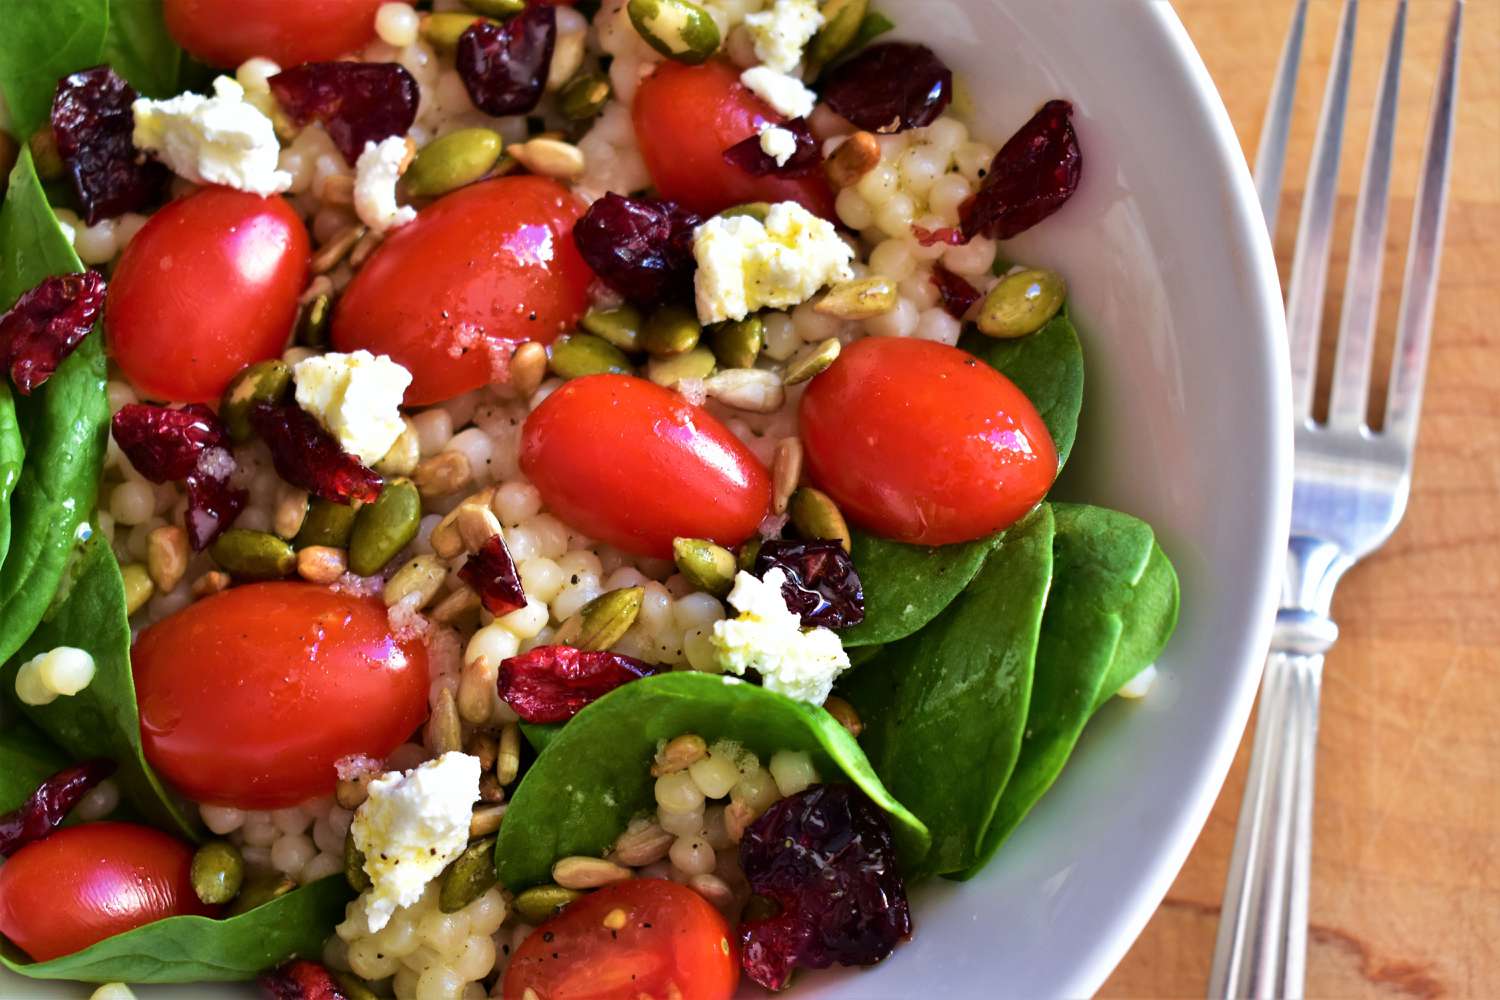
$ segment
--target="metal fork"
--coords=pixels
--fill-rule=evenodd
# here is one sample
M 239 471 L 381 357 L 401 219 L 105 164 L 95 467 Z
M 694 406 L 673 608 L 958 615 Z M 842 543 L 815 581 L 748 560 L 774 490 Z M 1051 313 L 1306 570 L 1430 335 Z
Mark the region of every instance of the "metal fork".
M 1272 648 L 1265 670 L 1253 750 L 1228 877 L 1209 987 L 1209 997 L 1299 998 L 1305 985 L 1315 749 L 1323 661 L 1339 632 L 1329 616 L 1334 589 L 1346 571 L 1389 539 L 1405 512 L 1431 335 L 1447 196 L 1464 2 L 1454 0 L 1437 83 L 1415 209 L 1384 423 L 1376 432 L 1366 422 L 1380 287 L 1407 3 L 1398 4 L 1375 110 L 1358 202 L 1326 422 L 1313 421 L 1313 397 L 1358 1 L 1345 0 L 1299 224 L 1287 306 L 1295 425 L 1295 480 L 1289 554 Z M 1274 230 L 1308 0 L 1298 0 L 1268 111 L 1256 167 L 1256 182 L 1269 227 Z

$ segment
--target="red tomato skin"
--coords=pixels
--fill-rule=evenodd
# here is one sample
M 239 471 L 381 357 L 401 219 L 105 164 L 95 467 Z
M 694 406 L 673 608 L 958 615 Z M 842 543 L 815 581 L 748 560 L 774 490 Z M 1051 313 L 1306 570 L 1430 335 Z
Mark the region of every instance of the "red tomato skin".
M 391 357 L 412 371 L 413 381 L 404 398 L 407 406 L 441 402 L 505 377 L 513 347 L 530 339 L 545 344 L 576 324 L 586 310 L 592 273 L 577 251 L 571 232 L 584 207 L 567 189 L 544 177 L 502 177 L 464 188 L 422 209 L 415 221 L 393 232 L 360 270 L 341 298 L 333 319 L 332 343 L 339 352 L 362 348 Z
M 193 848 L 173 837 L 148 827 L 123 822 L 97 822 L 61 829 L 20 849 L 0 867 L 0 932 L 35 961 L 46 961 L 81 950 L 101 940 L 171 916 L 196 914 L 211 917 L 217 910 L 202 903 L 191 888 L 190 871 Z
M 427 717 L 427 651 L 420 640 L 392 636 L 384 603 L 298 582 L 273 582 L 236 587 L 191 605 L 143 631 L 131 652 L 145 755 L 162 776 L 193 801 L 249 809 L 280 809 L 332 791 L 336 785 L 335 761 L 353 753 L 385 758 Z
M 781 123 L 787 120 L 739 82 L 739 69 L 717 60 L 693 67 L 668 60 L 640 84 L 633 107 L 635 131 L 646 164 L 660 195 L 706 217 L 743 203 L 794 201 L 826 219 L 836 221 L 833 194 L 820 170 L 802 178 L 757 177 L 723 160 L 726 149 L 758 133 L 763 122 Z
M 522 470 L 537 487 L 548 510 L 580 532 L 635 554 L 669 559 L 675 537 L 707 538 L 726 546 L 738 545 L 755 533 L 770 504 L 770 480 L 764 465 L 717 418 L 671 391 L 640 378 L 620 375 L 599 375 L 569 381 L 530 414 L 523 428 L 520 461 Z
M 1057 475 L 1058 457 L 1045 423 L 1025 395 L 1000 373 L 959 348 L 922 340 L 872 337 L 852 343 L 830 369 L 810 382 L 800 407 L 801 433 L 809 475 L 855 524 L 877 535 L 908 543 L 932 546 L 978 539 L 1015 523 L 1042 501 Z
M 246 365 L 280 355 L 296 317 L 299 297 L 307 281 L 310 251 L 307 230 L 293 208 L 281 197 L 266 198 L 221 187 L 206 187 L 159 210 L 128 244 L 111 278 L 106 300 L 105 327 L 111 355 L 138 391 L 151 399 L 188 402 L 217 402 L 228 382 Z
M 695 891 L 677 883 L 656 879 L 638 879 L 608 886 L 580 898 L 525 939 L 507 968 L 502 995 L 505 1000 L 523 1000 L 529 990 L 549 1000 L 637 1000 L 640 996 L 679 997 L 683 1000 L 727 1000 L 734 995 L 740 973 L 737 947 L 725 918 Z M 626 912 L 626 926 L 613 932 L 604 926 L 604 917 L 617 909 Z
M 375 38 L 375 14 L 383 0 L 163 0 L 164 15 L 169 32 L 183 48 L 210 65 L 232 69 L 251 57 L 267 57 L 285 69 L 305 62 L 333 60 L 365 45 Z

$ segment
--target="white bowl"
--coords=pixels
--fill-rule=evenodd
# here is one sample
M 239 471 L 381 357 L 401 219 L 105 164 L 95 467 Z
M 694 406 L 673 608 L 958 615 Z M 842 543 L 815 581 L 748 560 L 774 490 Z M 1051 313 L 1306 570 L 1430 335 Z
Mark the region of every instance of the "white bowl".
M 1083 186 L 1064 210 L 1006 248 L 1006 257 L 1056 268 L 1068 277 L 1089 363 L 1083 426 L 1059 494 L 1123 509 L 1151 521 L 1182 576 L 1182 626 L 1160 663 L 1161 678 L 1146 702 L 1112 704 L 1090 725 L 1062 777 L 981 876 L 965 884 L 941 882 L 916 891 L 915 937 L 877 970 L 807 976 L 795 993 L 817 1000 L 927 997 L 1082 997 L 1095 992 L 1135 939 L 1181 866 L 1220 788 L 1247 719 L 1267 647 L 1286 537 L 1290 494 L 1291 423 L 1282 306 L 1273 258 L 1236 136 L 1207 72 L 1166 0 L 877 0 L 907 37 L 928 42 L 958 70 L 979 133 L 1003 141 L 1049 97 L 1071 99 L 1085 159 Z M 143 1000 L 225 1000 L 256 995 L 243 985 L 138 989 Z M 85 996 L 77 984 L 43 984 L 0 976 L 0 995 L 26 1000 Z

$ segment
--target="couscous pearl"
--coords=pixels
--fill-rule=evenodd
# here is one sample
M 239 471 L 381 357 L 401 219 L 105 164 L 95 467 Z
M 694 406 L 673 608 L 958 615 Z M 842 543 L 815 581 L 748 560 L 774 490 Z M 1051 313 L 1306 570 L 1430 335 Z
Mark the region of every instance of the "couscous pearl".
M 649 579 L 634 567 L 622 566 L 611 571 L 605 580 L 603 586 L 606 591 L 647 585 Z M 603 559 L 600 566 L 604 566 Z
M 766 809 L 777 800 L 778 790 L 774 780 L 767 770 L 757 768 L 754 772 L 744 775 L 731 791 L 731 798 L 734 802 L 746 805 L 758 814 Z
M 420 452 L 424 458 L 441 452 L 453 436 L 453 424 L 448 412 L 440 408 L 434 408 L 415 414 L 412 418 L 417 433 Z
M 934 305 L 939 301 L 940 295 L 936 286 L 932 280 L 932 272 L 924 267 L 900 283 L 898 290 L 901 296 L 915 304 L 919 310 L 924 310 Z
M 482 485 L 490 480 L 489 470 L 494 454 L 494 445 L 491 438 L 477 427 L 470 427 L 454 435 L 443 450 L 459 452 L 466 457 L 476 483 Z
M 903 153 L 899 162 L 899 171 L 903 190 L 914 198 L 924 198 L 937 180 L 948 170 L 949 152 L 926 145 L 913 146 Z
M 120 803 L 120 787 L 112 780 L 105 780 L 85 794 L 76 807 L 76 815 L 81 821 L 90 822 L 102 819 L 113 813 Z
M 217 835 L 224 836 L 241 828 L 245 824 L 246 814 L 238 808 L 203 805 L 199 807 L 200 816 L 209 830 Z
M 281 67 L 272 60 L 261 57 L 254 57 L 243 62 L 235 71 L 235 79 L 249 93 L 268 92 L 269 88 L 268 82 L 269 78 L 281 72 Z
M 661 809 L 674 813 L 700 813 L 704 807 L 704 793 L 695 782 L 687 770 L 663 775 L 657 779 L 654 789 L 655 798 Z
M 312 832 L 312 839 L 321 852 L 336 852 L 342 850 L 343 844 L 343 837 L 335 832 L 327 819 L 320 819 L 315 822 Z
M 772 755 L 769 765 L 769 771 L 781 795 L 785 797 L 797 794 L 818 781 L 818 775 L 809 755 L 803 752 L 789 751 L 780 751 Z
M 553 618 L 561 622 L 578 613 L 584 606 L 602 594 L 602 589 L 596 576 L 589 574 L 578 574 L 569 579 L 577 579 L 578 583 L 566 585 L 551 605 Z
M 898 192 L 898 179 L 896 169 L 889 163 L 881 161 L 860 179 L 855 188 L 875 211 Z
M 86 226 L 76 231 L 75 248 L 83 264 L 93 265 L 106 263 L 112 259 L 119 250 L 114 220 L 105 219 L 91 226 Z
M 678 837 L 669 850 L 669 858 L 676 869 L 689 876 L 707 874 L 714 870 L 716 859 L 714 849 L 700 836 Z
M 661 583 L 654 581 L 645 585 L 645 590 L 638 620 L 645 628 L 654 633 L 662 630 L 669 625 L 673 601 L 666 589 Z
M 505 529 L 503 533 L 507 547 L 518 566 L 525 561 L 539 557 L 539 552 L 535 534 L 523 525 Z
M 361 939 L 349 945 L 347 956 L 351 969 L 358 975 L 368 980 L 378 980 L 394 975 L 399 967 L 399 960 L 380 951 L 372 939 Z
M 377 10 L 375 21 L 376 31 L 381 41 L 398 48 L 411 45 L 418 39 L 419 17 L 416 12 L 409 4 L 401 2 L 389 2 L 381 5 Z
M 817 312 L 813 304 L 809 302 L 797 306 L 792 313 L 793 323 L 799 337 L 806 343 L 818 343 L 837 335 L 842 322 L 836 317 Z
M 141 525 L 154 514 L 156 497 L 153 485 L 144 481 L 135 480 L 121 483 L 110 493 L 109 512 L 118 524 L 129 526 Z
M 875 219 L 874 214 L 869 204 L 857 189 L 850 187 L 840 191 L 836 200 L 836 210 L 840 220 L 852 229 L 863 230 L 873 226 Z
M 496 619 L 494 624 L 504 628 L 516 635 L 518 639 L 529 639 L 534 637 L 546 627 L 550 616 L 548 606 L 537 597 L 528 594 L 526 606 Z
M 496 668 L 503 660 L 516 656 L 519 651 L 519 639 L 515 633 L 497 624 L 493 623 L 476 631 L 469 641 L 464 653 L 464 663 L 471 663 L 481 661 Z
M 729 849 L 734 842 L 729 835 L 725 821 L 725 807 L 721 805 L 716 805 L 706 809 L 703 827 L 703 836 L 716 851 Z
M 953 346 L 957 344 L 962 331 L 962 324 L 940 307 L 935 307 L 922 312 L 914 336 L 921 339 L 928 340 Z
M 969 131 L 966 125 L 957 118 L 946 116 L 940 118 L 925 129 L 925 141 L 935 148 L 951 152 L 959 147 L 968 139 Z
M 910 232 L 910 228 L 916 214 L 916 206 L 912 197 L 904 192 L 898 192 L 890 197 L 876 212 L 877 226 L 890 237 L 906 237 Z
M 954 162 L 960 172 L 970 183 L 977 184 L 983 178 L 995 154 L 994 150 L 984 144 L 975 142 L 968 142 L 959 146 L 953 153 Z
M 764 317 L 765 333 L 765 354 L 773 360 L 784 361 L 792 356 L 802 343 L 796 332 L 790 316 L 781 312 L 774 312 Z
M 966 245 L 949 247 L 944 251 L 943 264 L 955 273 L 965 276 L 974 276 L 989 275 L 996 259 L 997 247 L 994 241 L 984 237 L 977 237 Z
M 323 852 L 317 855 L 303 867 L 296 877 L 299 884 L 307 884 L 341 872 L 343 868 L 341 853 Z
M 247 868 L 259 871 L 270 871 L 272 867 L 270 860 L 270 848 L 265 846 L 243 845 L 240 849 L 242 857 Z
M 912 244 L 908 241 L 892 239 L 879 243 L 870 254 L 869 264 L 871 271 L 897 282 L 902 281 L 911 275 L 916 267 L 916 260 L 911 251 Z
M 943 220 L 946 225 L 958 222 L 960 205 L 972 194 L 972 186 L 961 174 L 948 173 L 936 180 L 928 193 L 928 206 L 931 213 Z
M 398 911 L 381 931 L 376 934 L 374 939 L 380 950 L 401 959 L 413 953 L 421 946 L 422 942 L 418 936 L 415 924 L 405 911 Z
M 288 834 L 300 833 L 306 828 L 309 821 L 306 813 L 299 807 L 294 807 L 272 811 L 270 818 L 273 824 L 282 832 Z
M 603 566 L 597 555 L 586 549 L 573 549 L 560 558 L 557 563 L 562 572 L 570 576 L 575 575 L 582 575 L 603 576 Z
M 530 483 L 513 481 L 502 484 L 497 491 L 493 504 L 493 508 L 504 524 L 518 525 L 541 512 L 542 502 L 538 490 Z
M 705 626 L 686 631 L 683 636 L 682 645 L 687 662 L 695 670 L 702 672 L 721 672 L 717 652 L 712 642 L 712 626 Z
M 461 946 L 468 933 L 467 921 L 459 914 L 448 914 L 435 909 L 422 917 L 417 926 L 417 933 L 423 943 L 440 952 L 451 951 Z
M 507 914 L 507 906 L 504 897 L 498 888 L 491 888 L 467 906 L 463 912 L 467 919 L 472 933 L 488 935 L 498 930 L 505 921 Z
M 699 592 L 686 595 L 673 603 L 673 619 L 677 627 L 684 630 L 712 623 L 725 618 L 725 610 L 718 600 L 710 594 Z
M 472 981 L 481 979 L 488 974 L 494 965 L 496 957 L 496 948 L 494 942 L 487 934 L 482 935 L 476 934 L 468 937 L 463 943 L 455 958 L 453 967 L 455 972 L 464 979 Z
M 533 532 L 538 550 L 541 555 L 556 560 L 567 554 L 569 548 L 568 543 L 569 533 L 567 527 L 556 518 L 548 514 L 539 514 L 526 522 L 525 527 Z
M 919 311 L 913 302 L 903 299 L 898 301 L 896 307 L 889 312 L 864 321 L 866 330 L 875 336 L 886 336 L 905 337 L 910 336 L 916 331 L 920 317 Z
M 727 795 L 740 779 L 739 771 L 733 760 L 720 755 L 710 755 L 692 764 L 688 773 L 704 797 L 711 799 L 720 799 Z
M 825 104 L 818 104 L 808 120 L 809 128 L 820 141 L 833 137 L 848 134 L 852 129 L 849 122 Z
M 274 868 L 289 875 L 297 873 L 318 854 L 317 848 L 310 839 L 303 834 L 280 836 L 271 847 L 271 863 Z
M 453 1000 L 455 995 L 461 995 L 466 985 L 462 977 L 457 971 L 439 964 L 428 968 L 419 975 L 415 987 L 415 1000 Z

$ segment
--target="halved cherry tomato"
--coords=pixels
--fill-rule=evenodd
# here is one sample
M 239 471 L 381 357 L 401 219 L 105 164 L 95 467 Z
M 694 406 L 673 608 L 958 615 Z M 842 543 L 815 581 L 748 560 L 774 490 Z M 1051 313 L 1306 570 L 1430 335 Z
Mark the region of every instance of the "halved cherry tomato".
M 834 219 L 833 195 L 820 170 L 802 178 L 755 176 L 725 161 L 723 154 L 729 148 L 758 132 L 764 122 L 780 123 L 786 120 L 739 82 L 739 70 L 725 62 L 711 61 L 695 67 L 665 60 L 639 87 L 633 107 L 635 131 L 643 157 L 660 194 L 706 217 L 741 203 L 794 201 L 824 218 Z
M 504 377 L 514 345 L 530 340 L 546 344 L 576 323 L 588 306 L 587 290 L 593 275 L 574 246 L 572 227 L 585 209 L 563 186 L 540 176 L 501 177 L 459 190 L 422 209 L 415 221 L 393 232 L 360 270 L 341 298 L 334 317 L 331 341 L 338 351 L 365 349 L 390 356 L 411 371 L 414 379 L 404 398 L 409 406 L 446 400 Z
M 632 376 L 600 375 L 569 381 L 530 414 L 523 428 L 520 463 L 551 512 L 582 533 L 635 554 L 670 558 L 675 537 L 707 538 L 731 547 L 752 536 L 767 511 L 770 499 L 769 475 L 759 459 L 714 416 L 665 388 Z
M 173 915 L 209 915 L 216 911 L 199 900 L 189 880 L 193 848 L 165 833 L 132 823 L 98 822 L 61 829 L 16 851 L 0 868 L 0 932 L 37 962 L 73 953 L 103 939 Z
M 375 37 L 375 15 L 383 0 L 164 0 L 164 15 L 169 32 L 178 43 L 196 57 L 217 67 L 232 68 L 252 57 L 267 57 L 286 69 L 304 62 L 331 60 L 363 46 Z
M 381 759 L 402 743 L 427 716 L 428 658 L 420 640 L 392 635 L 384 603 L 302 583 L 276 582 L 236 587 L 191 605 L 143 631 L 131 655 L 146 758 L 163 776 L 193 801 L 244 808 L 265 809 L 288 807 L 334 790 L 336 761 L 350 754 L 366 754 Z
M 167 205 L 152 217 L 127 246 L 109 283 L 104 324 L 112 357 L 139 391 L 153 399 L 192 402 L 218 401 L 227 383 L 247 364 L 279 356 L 291 331 L 309 268 L 309 236 L 299 216 L 282 197 L 265 198 L 221 187 L 208 187 Z
M 1003 375 L 964 351 L 930 341 L 873 337 L 852 343 L 830 369 L 810 383 L 800 407 L 801 432 L 809 475 L 856 524 L 878 535 L 907 543 L 939 545 L 975 539 L 1012 525 L 1042 500 L 1058 474 L 1057 452 L 1044 422 L 1026 396 Z
M 733 995 L 739 978 L 738 953 L 723 915 L 691 888 L 669 881 L 644 879 L 617 883 L 584 896 L 530 934 L 515 953 L 504 977 L 504 1000 L 520 1000 L 529 995 L 555 1000 L 636 1000 L 641 997 L 678 997 L 682 1000 L 726 1000 Z

